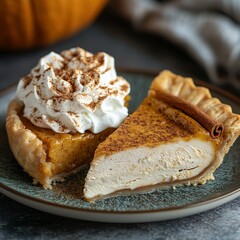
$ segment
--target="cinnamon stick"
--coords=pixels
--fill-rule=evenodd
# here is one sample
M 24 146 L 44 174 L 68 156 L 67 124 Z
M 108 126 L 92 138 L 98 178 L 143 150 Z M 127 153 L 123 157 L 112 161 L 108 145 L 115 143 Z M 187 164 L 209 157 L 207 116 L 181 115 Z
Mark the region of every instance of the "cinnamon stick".
M 195 120 L 210 133 L 210 136 L 215 139 L 219 138 L 222 135 L 224 128 L 223 124 L 215 121 L 209 116 L 196 106 L 190 103 L 185 100 L 170 94 L 160 91 L 153 90 L 155 97 L 159 100 L 164 102 L 172 107 L 182 111 L 183 112 Z

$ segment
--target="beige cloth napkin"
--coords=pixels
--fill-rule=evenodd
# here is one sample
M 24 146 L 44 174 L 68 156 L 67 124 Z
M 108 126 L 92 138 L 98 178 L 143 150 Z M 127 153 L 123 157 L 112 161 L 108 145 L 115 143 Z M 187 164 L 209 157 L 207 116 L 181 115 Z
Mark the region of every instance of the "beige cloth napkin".
M 186 0 L 164 1 L 165 2 L 150 0 L 112 0 L 110 4 L 111 9 L 132 23 L 135 28 L 144 31 L 152 32 L 157 34 L 180 46 L 184 49 L 204 67 L 210 79 L 215 83 L 220 85 L 227 83 L 232 85 L 240 91 L 240 0 Z

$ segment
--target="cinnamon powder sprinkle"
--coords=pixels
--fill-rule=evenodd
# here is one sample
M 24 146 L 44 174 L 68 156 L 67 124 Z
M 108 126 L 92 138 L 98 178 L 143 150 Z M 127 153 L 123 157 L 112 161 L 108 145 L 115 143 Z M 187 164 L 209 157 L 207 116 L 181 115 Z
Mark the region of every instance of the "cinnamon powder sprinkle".
M 224 128 L 222 123 L 214 121 L 213 119 L 196 106 L 180 98 L 167 93 L 158 91 L 153 91 L 156 98 L 168 104 L 172 107 L 180 110 L 197 121 L 199 123 L 208 131 L 213 139 L 219 138 L 222 135 Z
M 57 107 L 67 100 L 72 101 L 77 97 L 77 93 L 79 86 L 78 84 L 84 86 L 84 90 L 80 93 L 82 97 L 84 96 L 88 97 L 88 93 L 84 92 L 86 89 L 93 92 L 93 98 L 91 103 L 84 105 L 94 111 L 99 105 L 105 99 L 110 95 L 115 96 L 119 95 L 123 96 L 123 92 L 127 92 L 129 88 L 128 84 L 123 84 L 112 88 L 104 85 L 100 85 L 100 79 L 102 72 L 98 68 L 103 65 L 105 60 L 105 56 L 104 53 L 98 53 L 94 55 L 91 54 L 82 49 L 78 48 L 73 51 L 66 50 L 60 54 L 63 58 L 63 60 L 56 60 L 60 62 L 60 67 L 55 68 L 53 63 L 47 63 L 47 69 L 44 70 L 44 73 L 52 69 L 57 79 L 48 78 L 50 91 L 53 91 L 52 97 L 45 96 L 42 90 L 45 86 L 46 82 L 42 82 L 46 79 L 41 79 L 40 68 L 36 67 L 33 72 L 23 78 L 24 88 L 25 88 L 30 84 L 33 79 L 35 79 L 35 85 L 39 98 L 46 103 L 50 100 L 52 101 L 53 108 L 59 108 Z M 75 61 L 79 61 L 79 69 L 71 69 L 70 63 L 75 64 Z M 109 82 L 111 86 L 119 81 L 119 77 Z M 77 83 L 76 81 L 78 74 L 81 74 L 80 81 L 81 82 Z M 60 128 L 63 124 L 56 120 L 52 120 L 54 122 L 58 123 Z M 36 117 L 36 121 L 42 121 L 42 119 Z M 57 109 L 53 109 L 54 112 L 61 112 Z M 34 114 L 37 111 L 34 107 L 33 112 Z M 104 69 L 105 72 L 111 69 L 107 68 L 109 69 Z M 67 128 L 63 126 L 63 131 Z M 59 96 L 55 96 L 56 92 Z M 83 105 L 85 103 L 80 103 Z M 38 81 L 39 79 L 41 83 Z
M 110 155 L 120 151 L 141 146 L 142 147 L 155 147 L 161 144 L 178 141 L 179 139 L 187 141 L 193 137 L 197 137 L 207 141 L 211 139 L 208 133 L 200 124 L 190 117 L 178 110 L 173 108 L 158 100 L 151 97 L 147 97 L 136 111 L 126 119 L 122 125 L 115 131 L 115 133 L 108 137 L 104 143 L 100 145 L 98 149 L 95 153 L 97 158 L 101 155 Z
M 26 89 L 26 88 L 30 83 L 32 80 L 33 79 L 29 76 L 26 76 L 23 81 L 24 81 L 24 87 L 23 85 L 24 89 Z

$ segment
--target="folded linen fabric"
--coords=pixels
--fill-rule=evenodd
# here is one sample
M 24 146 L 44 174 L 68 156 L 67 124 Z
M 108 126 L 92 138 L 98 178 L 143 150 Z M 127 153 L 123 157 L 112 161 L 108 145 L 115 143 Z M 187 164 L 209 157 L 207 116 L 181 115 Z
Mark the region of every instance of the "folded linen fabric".
M 138 30 L 152 32 L 157 34 L 178 45 L 184 49 L 203 66 L 212 82 L 220 85 L 227 83 L 232 85 L 240 91 L 240 4 L 240 0 L 187 0 L 165 1 L 164 2 L 151 0 L 111 0 L 110 5 L 111 9 L 131 22 Z

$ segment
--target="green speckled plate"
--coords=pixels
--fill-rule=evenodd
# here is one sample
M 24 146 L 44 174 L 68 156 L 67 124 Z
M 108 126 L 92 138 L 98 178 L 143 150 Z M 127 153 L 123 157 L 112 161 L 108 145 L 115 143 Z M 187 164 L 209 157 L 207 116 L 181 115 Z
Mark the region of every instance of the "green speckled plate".
M 108 222 L 143 222 L 164 220 L 187 216 L 205 211 L 218 206 L 240 196 L 240 139 L 235 142 L 223 163 L 217 170 L 214 175 L 216 181 L 210 181 L 205 185 L 180 187 L 174 190 L 170 188 L 159 190 L 151 193 L 139 194 L 102 200 L 92 204 L 87 203 L 81 200 L 84 178 L 86 174 L 86 169 L 78 174 L 70 177 L 64 183 L 59 183 L 51 190 L 45 190 L 38 186 L 32 185 L 32 179 L 23 171 L 14 158 L 9 148 L 5 127 L 5 113 L 9 102 L 13 97 L 17 86 L 14 86 L 0 93 L 0 129 L 1 133 L 0 144 L 0 189 L 3 194 L 24 204 L 37 209 L 54 214 L 85 220 Z M 146 95 L 153 76 L 152 74 L 147 74 L 136 72 L 121 72 L 121 74 L 128 79 L 132 87 L 131 95 L 132 99 L 130 106 L 130 112 L 134 111 Z M 236 113 L 240 113 L 240 100 L 233 96 L 215 87 L 200 83 L 206 86 L 211 90 L 212 94 L 231 106 Z

